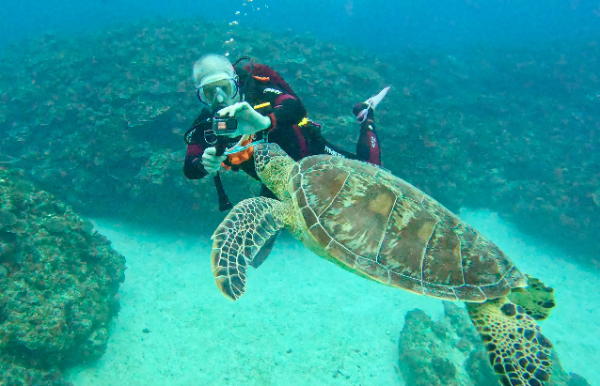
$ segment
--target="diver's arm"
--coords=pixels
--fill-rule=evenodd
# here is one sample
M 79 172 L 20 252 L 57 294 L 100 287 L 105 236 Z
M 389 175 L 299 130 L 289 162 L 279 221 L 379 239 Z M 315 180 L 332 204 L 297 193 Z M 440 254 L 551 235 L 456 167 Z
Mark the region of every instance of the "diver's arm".
M 204 149 L 198 145 L 191 144 L 193 145 L 188 145 L 183 167 L 184 175 L 189 179 L 200 179 L 206 176 L 208 173 L 205 171 L 201 161 L 202 154 L 204 153 Z
M 295 96 L 288 93 L 284 90 L 276 85 L 271 83 L 256 85 L 257 89 L 252 93 L 260 96 L 259 100 L 262 102 L 268 102 L 270 106 L 267 113 L 263 113 L 260 108 L 256 110 L 262 114 L 268 116 L 271 120 L 270 131 L 281 129 L 291 129 L 293 125 L 299 123 L 307 114 L 306 110 L 300 100 Z
M 210 124 L 206 117 L 211 116 L 203 111 L 195 121 L 191 129 L 184 135 L 184 139 L 187 145 L 187 149 L 183 169 L 184 175 L 189 179 L 200 179 L 204 177 L 208 174 L 202 164 L 202 157 L 204 150 L 210 146 L 206 141 L 204 137 L 204 133 L 206 129 L 210 128 Z
M 279 127 L 290 127 L 295 124 L 298 124 L 306 115 L 306 111 L 300 100 L 289 94 L 281 94 L 272 102 L 273 108 L 271 114 L 269 114 L 272 122 L 270 128 L 271 130 L 275 130 Z
M 224 116 L 235 117 L 238 121 L 236 136 L 253 134 L 265 130 L 271 132 L 275 130 L 287 130 L 291 129 L 293 125 L 298 123 L 306 116 L 306 112 L 300 101 L 292 95 L 284 94 L 279 90 L 272 87 L 268 87 L 262 93 L 264 99 L 258 101 L 251 101 L 253 105 L 246 101 L 236 103 L 219 110 L 219 115 Z

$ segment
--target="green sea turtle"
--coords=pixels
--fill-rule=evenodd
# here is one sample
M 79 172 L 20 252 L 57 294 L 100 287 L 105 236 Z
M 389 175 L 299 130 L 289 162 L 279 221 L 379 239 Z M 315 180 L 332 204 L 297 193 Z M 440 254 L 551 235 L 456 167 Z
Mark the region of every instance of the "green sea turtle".
M 466 302 L 469 314 L 489 353 L 492 365 L 504 385 L 542 385 L 550 378 L 552 345 L 542 334 L 533 317 L 529 316 L 524 308 L 509 300 L 523 298 L 523 288 L 528 286 L 528 278 L 520 272 L 500 249 L 433 199 L 410 184 L 379 167 L 370 164 L 329 155 L 311 156 L 296 162 L 275 144 L 256 145 L 254 154 L 256 170 L 260 179 L 280 200 L 261 197 L 244 200 L 233 208 L 214 233 L 211 258 L 214 275 L 218 286 L 225 296 L 235 301 L 244 293 L 248 264 L 256 266 L 254 259 L 263 259 L 278 232 L 284 227 L 314 253 L 362 277 L 419 294 L 443 299 Z M 512 289 L 518 296 L 509 298 Z

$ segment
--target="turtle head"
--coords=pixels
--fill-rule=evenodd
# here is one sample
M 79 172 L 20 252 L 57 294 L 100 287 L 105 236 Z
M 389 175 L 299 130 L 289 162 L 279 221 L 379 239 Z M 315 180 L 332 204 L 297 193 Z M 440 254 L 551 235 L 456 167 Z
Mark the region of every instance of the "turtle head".
M 254 147 L 254 153 L 255 169 L 259 178 L 279 199 L 284 200 L 290 196 L 287 190 L 287 185 L 291 169 L 296 163 L 279 145 L 272 143 L 262 143 Z

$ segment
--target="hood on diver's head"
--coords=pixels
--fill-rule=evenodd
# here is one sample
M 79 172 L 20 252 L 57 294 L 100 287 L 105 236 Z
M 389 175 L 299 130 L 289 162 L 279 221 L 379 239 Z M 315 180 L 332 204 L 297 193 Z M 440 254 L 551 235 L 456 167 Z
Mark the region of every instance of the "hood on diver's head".
M 200 101 L 205 104 L 210 105 L 213 111 L 216 111 L 218 106 L 224 107 L 239 102 L 240 98 L 239 93 L 238 77 L 229 59 L 224 56 L 216 54 L 203 55 L 194 65 L 193 70 L 193 76 L 197 89 L 197 94 Z
M 236 74 L 232 65 L 228 58 L 222 55 L 214 54 L 208 54 L 203 56 L 197 61 L 195 63 L 193 67 L 193 76 L 197 86 L 208 83 L 207 81 L 213 81 L 219 79 L 234 78 Z M 209 76 L 213 79 L 208 79 Z

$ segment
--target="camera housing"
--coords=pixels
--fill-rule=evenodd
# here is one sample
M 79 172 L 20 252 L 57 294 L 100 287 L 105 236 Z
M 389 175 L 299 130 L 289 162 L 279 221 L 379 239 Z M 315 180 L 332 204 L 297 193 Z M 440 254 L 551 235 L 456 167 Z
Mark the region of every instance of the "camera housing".
M 215 135 L 220 136 L 225 136 L 232 137 L 236 133 L 238 126 L 238 121 L 236 118 L 226 117 L 213 117 L 212 124 L 212 128 Z

